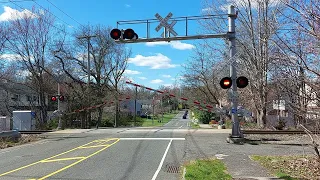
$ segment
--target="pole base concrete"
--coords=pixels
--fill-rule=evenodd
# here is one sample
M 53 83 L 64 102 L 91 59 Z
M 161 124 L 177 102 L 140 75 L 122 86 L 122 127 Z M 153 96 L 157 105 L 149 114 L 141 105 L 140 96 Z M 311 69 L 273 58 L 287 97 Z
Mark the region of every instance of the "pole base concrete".
M 243 145 L 245 141 L 245 138 L 241 137 L 236 137 L 229 135 L 229 136 L 226 141 L 231 144 L 239 144 Z

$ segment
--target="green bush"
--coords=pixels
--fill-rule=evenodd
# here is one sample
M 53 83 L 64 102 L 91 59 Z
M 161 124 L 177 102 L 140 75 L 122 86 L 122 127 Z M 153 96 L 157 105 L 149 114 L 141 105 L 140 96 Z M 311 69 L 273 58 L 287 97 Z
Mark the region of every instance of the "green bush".
M 213 119 L 215 119 L 215 115 L 216 117 L 215 113 L 205 111 L 201 111 L 199 114 L 199 121 L 203 123 L 204 124 L 209 124 L 209 122 Z
M 58 127 L 59 119 L 57 118 L 55 119 L 53 119 L 48 122 L 46 128 L 48 130 L 56 129 Z

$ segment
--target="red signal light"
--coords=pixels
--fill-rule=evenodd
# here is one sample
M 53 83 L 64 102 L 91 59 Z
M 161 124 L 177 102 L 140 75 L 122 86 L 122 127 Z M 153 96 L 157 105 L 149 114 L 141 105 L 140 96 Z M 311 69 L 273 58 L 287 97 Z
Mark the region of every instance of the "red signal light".
M 123 38 L 126 39 L 134 39 L 132 38 L 138 39 L 138 35 L 135 33 L 133 29 L 127 29 L 124 31 Z
M 51 101 L 56 101 L 57 100 L 56 96 L 52 96 L 51 99 Z
M 223 89 L 227 89 L 231 87 L 232 85 L 232 79 L 229 77 L 225 77 L 221 79 L 220 84 L 220 85 Z
M 121 31 L 118 29 L 113 29 L 110 33 L 111 38 L 117 40 L 121 38 Z
M 239 77 L 238 77 L 236 81 L 237 83 L 237 87 L 240 88 L 245 88 L 248 84 L 248 79 L 246 77 L 242 76 L 241 76 Z
M 60 101 L 64 101 L 64 96 L 60 96 L 59 99 Z

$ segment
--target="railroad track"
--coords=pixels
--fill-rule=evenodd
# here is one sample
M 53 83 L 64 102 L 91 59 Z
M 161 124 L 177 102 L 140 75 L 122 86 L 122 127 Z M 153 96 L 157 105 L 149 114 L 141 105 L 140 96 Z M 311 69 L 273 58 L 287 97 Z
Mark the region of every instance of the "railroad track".
M 307 134 L 302 130 L 242 130 L 243 134 Z M 311 132 L 316 134 L 320 134 L 320 131 L 311 131 Z
M 22 134 L 40 134 L 50 132 L 54 132 L 51 130 L 37 130 L 33 131 L 19 131 L 21 135 Z

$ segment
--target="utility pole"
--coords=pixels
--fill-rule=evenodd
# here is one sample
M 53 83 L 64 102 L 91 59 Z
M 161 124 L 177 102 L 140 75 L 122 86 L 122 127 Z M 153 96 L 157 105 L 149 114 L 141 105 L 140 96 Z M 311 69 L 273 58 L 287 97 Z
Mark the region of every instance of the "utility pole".
M 230 76 L 232 80 L 232 83 L 231 92 L 233 95 L 236 94 L 237 90 L 237 86 L 236 79 L 237 78 L 236 63 L 234 57 L 236 53 L 236 39 L 235 24 L 235 20 L 237 16 L 235 9 L 233 5 L 230 5 L 228 11 L 228 27 L 229 25 L 228 31 L 229 37 L 228 35 L 229 42 L 230 58 L 232 63 L 230 65 Z M 238 98 L 232 98 L 231 103 L 232 111 L 231 109 L 232 121 L 232 133 L 230 137 L 233 141 L 236 138 L 242 138 L 242 134 L 240 130 L 240 126 L 239 123 L 237 110 L 238 106 Z
M 60 91 L 60 82 L 58 82 L 58 96 L 57 100 L 58 104 L 58 113 L 60 113 L 60 94 L 61 96 Z M 59 115 L 58 127 L 57 128 L 58 130 L 61 129 L 61 116 Z
M 134 103 L 135 101 L 134 108 L 134 112 L 135 110 L 134 115 L 134 126 L 136 126 L 136 121 L 137 109 L 136 104 L 137 106 L 137 86 L 135 86 L 135 99 Z
M 163 96 L 161 96 L 161 111 L 162 117 L 161 124 L 163 121 L 163 110 L 164 112 L 163 107 Z
M 78 37 L 78 39 L 85 39 L 83 38 L 87 39 L 87 54 L 88 58 L 87 69 L 88 78 L 87 91 L 88 95 L 87 96 L 88 99 L 87 100 L 88 104 L 90 104 L 90 95 L 89 97 L 90 89 L 90 78 L 91 74 L 90 67 L 90 39 L 93 37 L 98 37 L 95 35 L 88 35 L 84 36 Z M 89 120 L 91 118 L 91 114 L 89 113 L 88 121 L 87 120 L 86 127 Z
M 154 122 L 155 112 L 154 110 L 155 102 L 154 98 L 155 99 L 153 95 L 153 101 L 152 105 L 153 111 L 152 124 L 153 126 Z

